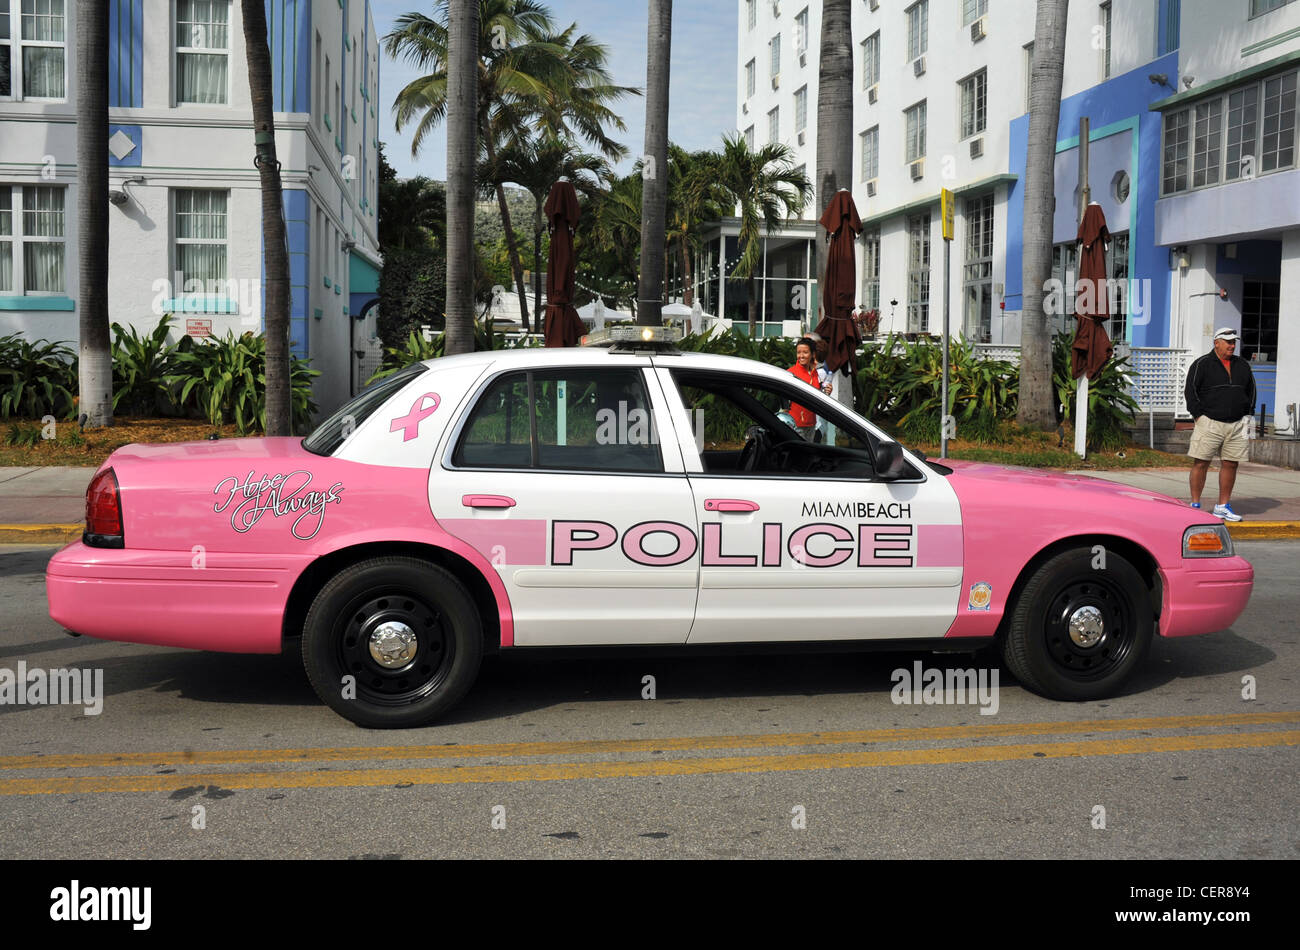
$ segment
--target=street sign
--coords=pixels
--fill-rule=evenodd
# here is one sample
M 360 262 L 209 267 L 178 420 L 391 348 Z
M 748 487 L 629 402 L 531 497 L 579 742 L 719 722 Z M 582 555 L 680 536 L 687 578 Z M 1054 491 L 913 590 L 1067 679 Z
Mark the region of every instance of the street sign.
M 940 197 L 941 203 L 942 236 L 945 241 L 950 241 L 954 239 L 954 219 L 955 197 L 953 192 L 948 189 L 941 189 Z

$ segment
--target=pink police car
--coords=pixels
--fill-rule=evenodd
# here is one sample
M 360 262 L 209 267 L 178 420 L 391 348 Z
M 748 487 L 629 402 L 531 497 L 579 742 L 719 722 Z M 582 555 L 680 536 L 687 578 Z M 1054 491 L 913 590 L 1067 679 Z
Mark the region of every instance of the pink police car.
M 414 364 L 367 389 L 304 438 L 258 438 L 124 447 L 110 457 L 88 487 L 86 535 L 54 555 L 46 573 L 50 615 L 72 632 L 124 641 L 254 654 L 300 648 L 311 682 L 326 705 L 361 726 L 400 727 L 430 723 L 470 689 L 485 651 L 577 646 L 889 641 L 901 648 L 971 649 L 994 644 L 1023 686 L 1050 698 L 1082 701 L 1112 694 L 1139 665 L 1152 639 L 1224 630 L 1241 614 L 1252 590 L 1253 570 L 1234 550 L 1224 524 L 1167 497 L 1087 478 L 956 461 L 930 462 L 787 373 L 749 361 L 625 343 L 610 347 L 484 352 Z M 823 441 L 805 441 L 783 411 L 795 400 L 827 423 Z

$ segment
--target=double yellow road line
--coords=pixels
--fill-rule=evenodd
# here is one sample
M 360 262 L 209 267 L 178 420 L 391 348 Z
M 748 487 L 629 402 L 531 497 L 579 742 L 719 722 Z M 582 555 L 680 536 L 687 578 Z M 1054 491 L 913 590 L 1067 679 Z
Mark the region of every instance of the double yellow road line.
M 401 785 L 439 785 L 778 772 L 1140 754 L 1300 745 L 1300 728 L 1242 731 L 1244 727 L 1300 725 L 1300 711 L 1227 715 L 1140 718 L 805 733 L 487 744 L 121 753 L 0 757 L 0 795 L 85 794 L 116 792 L 166 792 L 209 785 L 232 789 L 373 787 Z M 163 774 L 74 774 L 79 770 L 112 771 L 143 768 L 167 769 Z M 404 765 L 335 770 L 327 764 L 397 762 Z M 250 770 L 196 771 L 197 766 L 255 766 Z M 8 777 L 16 772 L 58 770 L 73 774 Z M 540 758 L 565 760 L 466 764 L 485 759 L 535 760 Z M 1008 742 L 1003 740 L 1044 736 L 1045 742 Z M 711 756 L 700 753 L 744 751 L 752 754 Z M 1120 733 L 1149 733 L 1155 731 L 1168 734 L 1108 737 Z M 954 741 L 960 745 L 937 746 L 932 743 Z M 589 756 L 628 756 L 592 760 Z M 856 747 L 830 752 L 827 747 Z M 419 761 L 445 764 L 416 766 Z

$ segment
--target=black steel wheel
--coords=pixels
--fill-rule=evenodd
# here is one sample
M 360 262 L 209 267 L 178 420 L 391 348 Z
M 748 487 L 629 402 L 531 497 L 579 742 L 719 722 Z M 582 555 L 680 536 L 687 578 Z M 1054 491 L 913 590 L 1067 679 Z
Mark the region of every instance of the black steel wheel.
M 1154 619 L 1147 589 L 1139 572 L 1124 557 L 1112 551 L 1081 548 L 1060 553 L 1043 564 L 1026 584 L 1012 608 L 1002 652 L 1007 666 L 1023 686 L 1055 700 L 1091 700 L 1111 695 L 1143 660 L 1153 635 Z
M 364 561 L 346 568 L 324 585 L 307 613 L 302 646 L 304 662 L 312 686 L 327 705 L 359 726 L 397 728 L 429 724 L 460 700 L 476 678 L 482 652 L 481 625 L 473 600 L 460 582 L 446 570 L 412 557 L 385 557 Z

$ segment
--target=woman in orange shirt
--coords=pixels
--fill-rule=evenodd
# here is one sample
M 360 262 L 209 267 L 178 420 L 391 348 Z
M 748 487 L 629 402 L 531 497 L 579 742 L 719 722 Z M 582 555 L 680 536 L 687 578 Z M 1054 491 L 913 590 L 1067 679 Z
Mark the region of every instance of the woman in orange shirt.
M 813 357 L 814 347 L 813 341 L 804 337 L 796 345 L 797 362 L 788 371 L 797 378 L 815 388 L 821 388 L 818 371 Z M 815 413 L 800 404 L 792 402 L 789 410 L 798 431 L 808 442 L 813 440 L 817 419 Z

